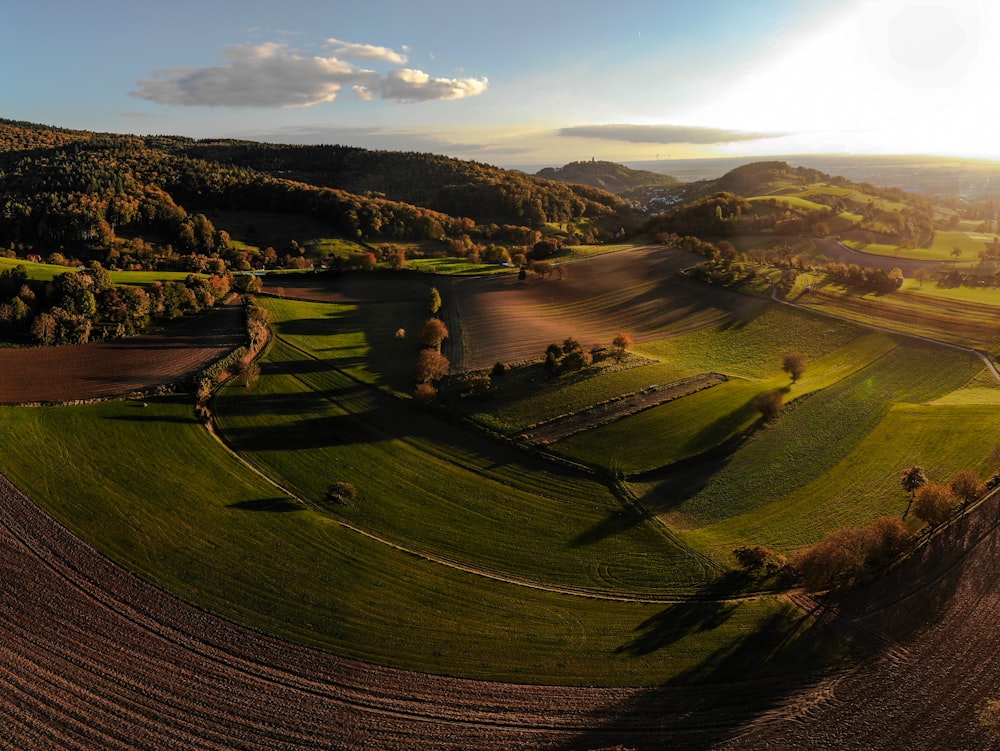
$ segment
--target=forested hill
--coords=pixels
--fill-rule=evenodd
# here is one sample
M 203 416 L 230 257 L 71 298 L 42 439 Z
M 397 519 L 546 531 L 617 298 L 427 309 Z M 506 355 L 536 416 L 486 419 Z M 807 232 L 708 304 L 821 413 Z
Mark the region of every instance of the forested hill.
M 341 146 L 290 146 L 225 140 L 193 143 L 184 149 L 185 155 L 215 163 L 237 165 L 278 177 L 362 195 L 374 195 L 431 209 L 454 216 L 469 217 L 479 223 L 516 224 L 534 226 L 547 222 L 565 222 L 577 217 L 606 215 L 629 209 L 626 202 L 603 190 L 542 179 L 480 163 L 424 153 L 377 151 Z
M 683 184 L 674 193 L 682 201 L 690 201 L 720 193 L 730 193 L 746 197 L 768 195 L 777 189 L 792 186 L 802 187 L 820 183 L 862 191 L 868 194 L 903 201 L 920 200 L 900 189 L 876 187 L 867 183 L 857 183 L 841 176 L 832 176 L 816 169 L 790 165 L 783 161 L 762 161 L 747 164 L 736 168 L 718 178 Z
M 573 162 L 557 168 L 545 168 L 535 173 L 536 177 L 569 183 L 593 186 L 620 195 L 641 188 L 660 188 L 678 185 L 678 180 L 672 176 L 645 170 L 635 170 L 621 164 L 607 161 L 590 160 Z
M 303 216 L 326 223 L 332 235 L 369 240 L 440 240 L 467 235 L 489 241 L 527 242 L 528 231 L 545 223 L 606 217 L 612 227 L 627 226 L 628 203 L 595 188 L 566 185 L 476 163 L 423 154 L 379 152 L 336 146 L 279 146 L 241 142 L 201 142 L 174 136 L 143 137 L 83 132 L 0 119 L 0 248 L 23 255 L 61 253 L 68 257 L 103 259 L 120 247 L 124 239 L 141 236 L 184 256 L 199 253 L 209 258 L 227 244 L 218 233 L 226 228 L 207 225 L 202 214 L 215 210 L 272 212 Z

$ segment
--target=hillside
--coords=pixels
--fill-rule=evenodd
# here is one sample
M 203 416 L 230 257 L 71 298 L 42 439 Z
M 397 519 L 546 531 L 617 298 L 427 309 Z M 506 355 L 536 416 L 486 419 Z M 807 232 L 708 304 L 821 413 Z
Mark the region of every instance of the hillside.
M 558 168 L 545 168 L 535 173 L 535 177 L 575 184 L 588 185 L 620 195 L 642 188 L 659 188 L 678 185 L 678 180 L 672 176 L 645 170 L 636 170 L 614 162 L 593 160 L 573 162 Z
M 655 236 L 670 234 L 719 237 L 747 234 L 772 233 L 779 235 L 823 237 L 835 233 L 864 232 L 866 237 L 887 239 L 904 248 L 933 244 L 936 232 L 958 223 L 958 212 L 932 204 L 927 198 L 894 188 L 881 188 L 803 167 L 793 167 L 782 161 L 753 162 L 739 167 L 718 178 L 679 186 L 653 204 L 661 210 L 646 223 L 645 230 Z
M 627 209 L 626 203 L 604 191 L 536 178 L 484 164 L 425 153 L 376 151 L 344 146 L 288 146 L 224 140 L 191 144 L 182 150 L 187 156 L 211 162 L 248 168 L 273 176 L 321 187 L 334 188 L 361 195 L 381 195 L 390 199 L 431 209 L 454 216 L 470 217 L 478 223 L 518 224 L 532 226 L 550 222 L 564 222 L 578 217 L 606 215 Z
M 73 131 L 0 119 L 0 245 L 21 256 L 58 254 L 65 259 L 96 260 L 114 267 L 125 256 L 129 266 L 200 270 L 209 259 L 220 258 L 233 269 L 263 266 L 263 249 L 236 242 L 230 227 L 205 218 L 207 212 L 253 212 L 305 218 L 325 226 L 329 235 L 364 241 L 439 241 L 468 235 L 478 241 L 525 245 L 534 241 L 530 230 L 546 223 L 608 218 L 612 228 L 628 225 L 629 204 L 611 194 L 585 186 L 572 186 L 480 164 L 426 154 L 379 152 L 336 146 L 283 146 L 231 141 L 197 142 L 187 138 L 166 136 L 142 137 Z M 291 258 L 267 261 L 272 266 L 296 261 L 295 237 L 288 230 L 282 244 L 292 246 Z

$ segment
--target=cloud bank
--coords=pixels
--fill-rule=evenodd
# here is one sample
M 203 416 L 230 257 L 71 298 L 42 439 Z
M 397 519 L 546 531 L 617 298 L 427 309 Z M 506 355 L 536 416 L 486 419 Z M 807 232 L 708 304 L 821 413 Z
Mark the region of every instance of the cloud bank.
M 351 88 L 357 98 L 365 101 L 378 98 L 403 102 L 418 102 L 475 96 L 487 91 L 487 78 L 435 78 L 422 71 L 410 68 L 400 68 L 381 73 L 355 63 L 402 65 L 407 62 L 406 50 L 399 52 L 389 48 L 328 39 L 326 54 L 310 54 L 276 43 L 233 46 L 224 51 L 225 65 L 202 67 L 176 67 L 155 71 L 153 75 L 139 79 L 132 96 L 171 106 L 194 106 L 279 109 L 308 107 L 334 100 L 346 86 Z
M 563 136 L 618 141 L 629 143 L 646 143 L 663 145 L 684 144 L 706 145 L 750 141 L 778 137 L 783 134 L 767 133 L 758 133 L 692 126 L 618 124 L 565 127 L 559 130 L 558 135 Z

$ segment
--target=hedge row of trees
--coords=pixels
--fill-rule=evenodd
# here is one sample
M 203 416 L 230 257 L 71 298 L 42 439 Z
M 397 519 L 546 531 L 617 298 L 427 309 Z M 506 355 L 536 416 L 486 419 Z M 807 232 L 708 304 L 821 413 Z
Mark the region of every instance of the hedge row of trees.
M 913 535 L 904 520 L 911 513 L 931 527 L 939 526 L 954 516 L 961 508 L 982 497 L 992 483 L 984 483 L 976 473 L 968 469 L 958 470 L 946 484 L 931 482 L 921 466 L 912 466 L 905 469 L 901 477 L 901 487 L 910 494 L 910 501 L 902 517 L 884 517 L 865 526 L 834 531 L 815 544 L 800 552 L 792 562 L 806 588 L 817 591 L 849 586 L 882 570 L 904 552 L 912 542 Z

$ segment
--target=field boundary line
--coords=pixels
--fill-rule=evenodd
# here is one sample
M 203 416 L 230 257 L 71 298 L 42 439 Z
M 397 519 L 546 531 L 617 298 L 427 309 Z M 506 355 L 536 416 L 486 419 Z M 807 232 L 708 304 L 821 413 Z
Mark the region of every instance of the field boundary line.
M 657 604 L 675 604 L 690 601 L 697 596 L 683 594 L 663 595 L 632 593 L 615 594 L 591 589 L 549 585 L 529 579 L 473 566 L 423 550 L 409 547 L 393 541 L 370 530 L 329 514 L 316 504 L 276 479 L 250 459 L 233 449 L 215 427 L 215 420 L 205 426 L 212 437 L 233 457 L 245 467 L 280 491 L 304 506 L 324 515 L 343 528 L 398 551 L 423 560 L 472 575 L 524 588 L 556 594 L 608 601 Z M 724 598 L 720 601 L 739 601 L 760 599 L 760 594 L 741 598 Z M 679 546 L 682 551 L 689 552 L 687 546 Z M 232 376 L 226 383 L 236 377 Z
M 886 326 L 857 320 L 831 312 L 817 309 L 795 302 L 779 298 L 776 285 L 771 284 L 771 298 L 774 302 L 814 314 L 882 332 L 917 340 L 922 342 L 940 346 L 976 356 L 983 362 L 996 381 L 1000 383 L 1000 372 L 987 354 L 980 350 L 948 342 L 917 334 L 900 331 Z

